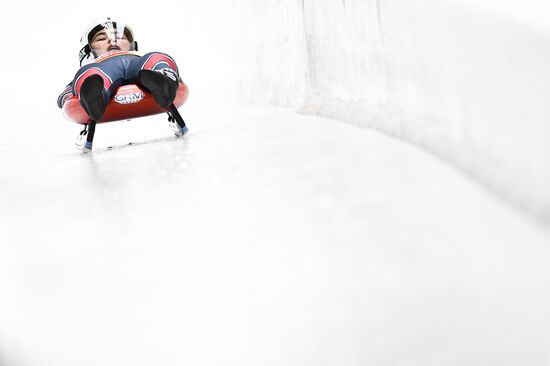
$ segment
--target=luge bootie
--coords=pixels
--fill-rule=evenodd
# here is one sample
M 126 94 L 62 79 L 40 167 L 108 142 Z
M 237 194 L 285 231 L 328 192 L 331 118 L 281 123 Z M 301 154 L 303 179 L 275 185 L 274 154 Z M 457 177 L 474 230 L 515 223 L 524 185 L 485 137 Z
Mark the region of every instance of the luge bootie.
M 92 75 L 85 79 L 80 90 L 79 99 L 82 106 L 92 120 L 99 121 L 102 117 L 106 108 L 103 92 L 104 85 L 103 78 L 98 75 Z
M 139 83 L 151 92 L 160 107 L 167 108 L 171 105 L 175 98 L 179 85 L 178 78 L 176 74 L 170 70 L 164 69 L 159 70 L 141 70 L 138 75 Z

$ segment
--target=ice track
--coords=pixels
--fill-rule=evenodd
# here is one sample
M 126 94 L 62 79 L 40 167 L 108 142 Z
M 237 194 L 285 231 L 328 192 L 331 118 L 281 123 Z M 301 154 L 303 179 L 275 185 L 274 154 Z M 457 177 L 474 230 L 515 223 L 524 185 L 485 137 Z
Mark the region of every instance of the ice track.
M 549 362 L 550 240 L 549 233 L 444 163 L 420 149 L 373 131 L 329 119 L 298 115 L 291 110 L 268 107 L 189 108 L 184 114 L 191 132 L 183 139 L 173 138 L 163 116 L 97 126 L 93 155 L 83 154 L 71 147 L 80 127 L 66 123 L 66 132 L 29 146 L 5 145 L 0 170 L 0 288 L 0 362 L 1 366 L 238 365 L 541 365 Z

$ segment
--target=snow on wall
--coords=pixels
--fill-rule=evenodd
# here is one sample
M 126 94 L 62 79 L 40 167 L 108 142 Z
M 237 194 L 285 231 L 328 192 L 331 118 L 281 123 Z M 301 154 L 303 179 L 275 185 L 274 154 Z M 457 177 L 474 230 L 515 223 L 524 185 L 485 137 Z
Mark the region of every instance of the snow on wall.
M 550 224 L 550 32 L 538 20 L 543 19 L 548 6 L 537 0 L 531 0 L 522 7 L 512 2 L 432 0 L 344 0 L 338 1 L 290 0 L 252 1 L 238 2 L 245 21 L 232 30 L 234 39 L 239 45 L 231 56 L 234 65 L 247 65 L 242 69 L 231 69 L 240 95 L 251 101 L 295 106 L 302 112 L 325 116 L 375 128 L 417 144 L 437 154 L 536 216 Z

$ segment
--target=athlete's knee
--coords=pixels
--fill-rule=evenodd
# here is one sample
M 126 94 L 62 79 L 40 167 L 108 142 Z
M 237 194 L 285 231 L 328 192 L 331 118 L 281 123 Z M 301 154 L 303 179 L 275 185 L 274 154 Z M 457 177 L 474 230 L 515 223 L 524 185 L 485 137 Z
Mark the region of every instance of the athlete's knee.
M 142 61 L 143 63 L 141 69 L 144 70 L 159 70 L 165 68 L 170 68 L 179 75 L 179 71 L 176 63 L 174 59 L 169 55 L 165 53 L 161 52 L 149 52 L 142 57 Z
M 93 75 L 98 75 L 102 77 L 104 85 L 105 91 L 109 90 L 113 82 L 111 78 L 107 73 L 96 66 L 92 65 L 86 65 L 78 71 L 73 81 L 73 91 L 74 95 L 79 95 L 83 82 L 89 77 Z

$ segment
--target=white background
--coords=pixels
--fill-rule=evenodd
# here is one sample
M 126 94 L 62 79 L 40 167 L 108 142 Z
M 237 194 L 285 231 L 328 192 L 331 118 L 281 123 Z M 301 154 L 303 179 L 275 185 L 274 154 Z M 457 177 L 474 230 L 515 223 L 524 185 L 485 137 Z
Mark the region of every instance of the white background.
M 300 50 L 304 43 L 293 30 L 295 3 L 281 9 L 276 1 L 212 1 L 147 4 L 99 2 L 85 4 L 74 2 L 1 3 L 3 46 L 0 68 L 3 82 L 0 155 L 0 365 L 216 365 L 488 365 L 544 365 L 549 363 L 550 296 L 549 287 L 550 234 L 544 226 L 449 166 L 446 162 L 402 141 L 362 127 L 328 119 L 297 115 L 292 109 L 259 105 L 233 105 L 226 102 L 251 101 L 302 106 L 308 73 Z M 81 127 L 65 120 L 55 105 L 56 97 L 76 72 L 80 33 L 92 19 L 106 15 L 120 16 L 132 26 L 142 51 L 160 50 L 175 57 L 192 94 L 181 111 L 191 131 L 185 139 L 173 138 L 163 115 L 97 126 L 94 154 L 82 155 L 72 145 Z M 484 11 L 519 20 L 545 35 L 548 30 L 541 2 L 493 3 L 483 2 Z M 277 65 L 264 62 L 267 56 L 276 59 L 281 38 L 286 50 Z M 280 9 L 276 16 L 263 18 L 265 9 Z

